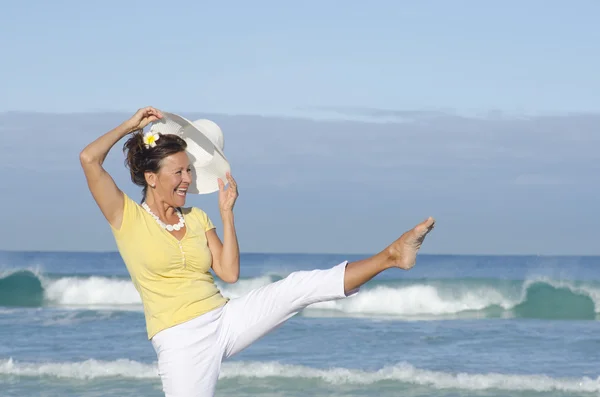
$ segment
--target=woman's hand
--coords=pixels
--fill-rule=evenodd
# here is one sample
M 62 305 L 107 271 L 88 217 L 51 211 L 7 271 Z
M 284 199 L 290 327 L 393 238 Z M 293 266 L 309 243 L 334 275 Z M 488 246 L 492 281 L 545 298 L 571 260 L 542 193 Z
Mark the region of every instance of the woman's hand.
M 152 122 L 156 121 L 163 117 L 161 112 L 157 109 L 153 107 L 147 107 L 139 109 L 129 120 L 127 120 L 124 124 L 129 132 L 131 132 L 142 129 Z
M 224 189 L 224 182 L 220 178 L 218 179 L 219 189 L 219 206 L 221 214 L 232 211 L 236 200 L 238 196 L 237 185 L 230 173 L 227 173 L 226 176 L 229 183 L 227 190 Z

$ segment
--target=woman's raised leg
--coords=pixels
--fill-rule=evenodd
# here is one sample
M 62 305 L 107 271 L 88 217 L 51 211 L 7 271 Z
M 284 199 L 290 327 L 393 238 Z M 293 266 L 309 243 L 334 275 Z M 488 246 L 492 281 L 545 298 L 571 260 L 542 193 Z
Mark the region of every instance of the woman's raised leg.
M 339 299 L 352 295 L 365 283 L 387 268 L 396 267 L 407 270 L 413 267 L 416 262 L 417 253 L 426 236 L 433 228 L 435 222 L 432 217 L 406 232 L 384 250 L 369 258 L 351 263 L 343 262 L 329 269 L 294 272 L 282 280 L 256 289 L 241 297 L 232 299 L 224 308 L 222 327 L 224 359 L 233 356 L 280 325 L 306 307 L 314 303 Z

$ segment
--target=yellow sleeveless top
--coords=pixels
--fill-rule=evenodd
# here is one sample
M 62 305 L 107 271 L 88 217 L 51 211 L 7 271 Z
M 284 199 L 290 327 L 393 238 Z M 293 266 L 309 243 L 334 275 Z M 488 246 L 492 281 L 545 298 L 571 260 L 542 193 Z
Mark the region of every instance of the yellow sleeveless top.
M 118 229 L 111 227 L 120 254 L 127 268 L 133 283 L 140 295 L 144 309 L 148 339 L 152 338 L 159 331 L 191 319 L 225 304 L 228 299 L 221 295 L 210 272 L 212 256 L 207 244 L 206 231 L 215 228 L 205 212 L 195 207 L 182 209 L 186 227 L 186 234 L 180 241 L 159 226 L 153 217 L 124 193 L 125 200 L 122 226 Z

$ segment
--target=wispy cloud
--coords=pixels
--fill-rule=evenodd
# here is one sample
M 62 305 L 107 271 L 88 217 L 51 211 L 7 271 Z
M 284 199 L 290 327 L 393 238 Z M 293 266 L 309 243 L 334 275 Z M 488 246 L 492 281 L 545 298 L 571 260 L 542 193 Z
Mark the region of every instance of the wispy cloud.
M 438 118 L 443 118 L 447 117 L 452 113 L 448 110 L 405 110 L 383 109 L 364 107 L 356 107 L 326 106 L 314 107 L 308 106 L 297 108 L 300 110 L 313 111 L 349 116 L 364 116 L 377 119 L 378 118 L 395 119 L 398 121 L 404 120 L 405 121 L 428 120 Z
M 438 113 L 428 117 L 427 112 L 401 112 L 417 119 L 383 123 L 341 119 L 329 120 L 194 113 L 183 114 L 190 119 L 209 118 L 221 125 L 225 135 L 225 150 L 241 189 L 240 211 L 243 225 L 253 224 L 251 232 L 239 229 L 262 250 L 275 229 L 285 227 L 293 241 L 301 241 L 317 250 L 336 250 L 318 230 L 343 230 L 346 234 L 343 247 L 374 247 L 382 236 L 394 235 L 399 224 L 413 222 L 418 214 L 440 216 L 446 225 L 436 233 L 438 252 L 468 252 L 475 245 L 489 247 L 488 238 L 502 239 L 502 249 L 513 253 L 527 237 L 511 232 L 509 241 L 506 227 L 525 218 L 530 222 L 537 222 L 537 241 L 526 247 L 542 253 L 547 245 L 586 248 L 587 228 L 569 236 L 571 243 L 564 245 L 546 224 L 549 214 L 569 218 L 596 211 L 593 197 L 599 197 L 600 189 L 594 183 L 600 170 L 599 135 L 600 115 L 588 114 L 529 117 L 469 117 Z M 130 114 L 50 114 L 0 113 L 1 152 L 0 169 L 8 170 L 2 184 L 2 205 L 15 210 L 2 216 L 0 222 L 14 226 L 9 234 L 1 235 L 6 247 L 18 246 L 25 236 L 34 233 L 43 247 L 71 244 L 67 237 L 77 228 L 95 222 L 95 228 L 81 232 L 80 243 L 87 247 L 104 240 L 105 246 L 111 246 L 109 235 L 97 236 L 104 224 L 87 191 L 78 161 L 78 153 L 88 143 L 127 118 Z M 133 187 L 123 166 L 122 141 L 107 158 L 106 166 L 121 187 L 138 198 L 140 189 Z M 19 216 L 43 218 L 59 229 L 49 234 L 45 227 L 32 233 Z M 461 231 L 482 228 L 488 231 L 469 242 L 459 238 Z M 360 230 L 371 230 L 368 235 L 349 233 L 360 225 Z M 196 198 L 211 207 L 213 196 Z M 290 240 L 281 240 L 282 246 L 291 247 Z M 293 224 L 305 225 L 296 229 Z
M 588 173 L 598 168 L 600 135 L 596 132 L 600 121 L 600 115 L 581 115 L 507 119 L 469 118 L 436 112 L 429 122 L 374 123 L 342 120 L 321 121 L 305 119 L 196 114 L 185 114 L 192 119 L 207 117 L 217 121 L 225 132 L 226 152 L 234 168 L 259 174 L 282 175 L 288 180 L 309 184 L 333 179 L 343 183 L 357 181 L 360 174 L 372 175 L 375 182 L 383 172 L 386 179 L 396 171 L 419 178 L 422 172 L 429 170 L 443 175 L 464 172 L 474 172 L 513 175 L 513 180 L 520 175 L 542 175 L 550 180 L 552 174 L 558 172 Z M 3 155 L 0 159 L 2 167 L 20 167 L 62 170 L 77 166 L 77 153 L 85 144 L 125 119 L 128 114 L 85 114 L 65 115 L 19 114 L 0 114 L 0 130 L 3 136 Z M 122 164 L 121 144 L 112 153 L 111 160 Z M 399 114 L 426 116 L 430 112 L 394 111 Z M 393 111 L 381 110 L 379 114 L 385 114 Z

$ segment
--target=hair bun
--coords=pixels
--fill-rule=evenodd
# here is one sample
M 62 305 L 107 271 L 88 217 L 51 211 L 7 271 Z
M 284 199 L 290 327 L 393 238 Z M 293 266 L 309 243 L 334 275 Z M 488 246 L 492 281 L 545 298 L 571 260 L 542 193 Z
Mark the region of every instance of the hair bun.
M 187 144 L 180 136 L 167 134 L 162 136 L 156 142 L 156 146 L 147 148 L 144 142 L 144 131 L 140 129 L 131 134 L 124 144 L 123 150 L 126 155 L 125 164 L 130 171 L 131 180 L 135 184 L 144 188 L 144 197 L 147 187 L 145 173 L 148 172 L 158 173 L 160 169 L 161 163 L 164 158 L 179 152 L 185 151 Z
M 143 174 L 145 170 L 145 156 L 144 152 L 146 149 L 143 140 L 143 130 L 138 130 L 131 135 L 124 145 L 124 150 L 126 153 L 126 166 L 130 169 L 132 180 L 132 182 L 139 186 L 145 186 L 145 179 Z

